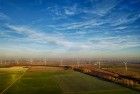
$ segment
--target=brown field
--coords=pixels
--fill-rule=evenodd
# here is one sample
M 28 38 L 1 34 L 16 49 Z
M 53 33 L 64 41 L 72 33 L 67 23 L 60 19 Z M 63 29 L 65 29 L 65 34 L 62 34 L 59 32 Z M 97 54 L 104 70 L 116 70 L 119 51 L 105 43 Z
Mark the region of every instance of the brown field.
M 61 71 L 65 70 L 61 67 L 55 67 L 43 66 L 32 66 L 34 67 L 30 67 L 28 71 L 32 72 L 33 70 L 33 72 L 36 71 L 34 72 L 41 71 L 43 72 L 44 70 L 44 72 L 49 71 Z

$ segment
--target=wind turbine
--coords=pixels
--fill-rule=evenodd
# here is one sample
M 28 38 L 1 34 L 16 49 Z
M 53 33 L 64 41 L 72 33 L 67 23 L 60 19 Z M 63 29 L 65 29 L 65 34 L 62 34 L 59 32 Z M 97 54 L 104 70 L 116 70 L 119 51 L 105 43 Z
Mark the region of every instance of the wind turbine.
M 126 73 L 128 69 L 127 67 L 127 63 L 128 63 L 126 59 L 125 58 L 123 62 Z
M 98 65 L 99 70 L 101 67 L 101 63 L 99 58 Z
M 98 66 L 99 70 L 101 68 L 100 64 L 101 65 L 100 61 L 98 61 Z
M 79 60 L 77 58 L 77 67 L 79 67 Z
M 32 65 L 33 60 L 31 59 L 29 60 L 31 65 Z
M 94 63 L 94 66 L 96 66 L 96 69 L 97 67 L 100 68 L 100 61 L 96 60 Z
M 17 58 L 16 62 L 17 66 L 19 64 L 18 60 Z
M 5 66 L 6 64 L 6 58 L 5 60 Z
M 47 64 L 46 58 L 45 57 L 44 61 L 45 67 Z
M 2 63 L 2 58 L 0 61 L 1 65 Z
M 125 66 L 125 70 L 127 73 L 128 68 L 127 70 L 127 62 L 125 61 L 123 62 Z
M 60 66 L 63 66 L 63 59 L 61 59 L 60 62 Z
M 88 63 L 89 65 L 91 63 L 89 58 Z

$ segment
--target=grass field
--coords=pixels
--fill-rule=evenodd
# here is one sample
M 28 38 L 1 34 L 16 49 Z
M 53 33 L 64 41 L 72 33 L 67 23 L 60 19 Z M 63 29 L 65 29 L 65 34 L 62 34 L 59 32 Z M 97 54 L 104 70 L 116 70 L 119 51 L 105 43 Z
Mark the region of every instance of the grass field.
M 104 81 L 88 75 L 73 71 L 74 70 L 63 70 L 62 68 L 54 67 L 31 67 L 30 69 L 19 67 L 14 67 L 10 68 L 0 68 L 0 90 L 1 94 L 139 94 L 140 92 L 137 92 L 133 90 L 120 86 L 119 85 Z

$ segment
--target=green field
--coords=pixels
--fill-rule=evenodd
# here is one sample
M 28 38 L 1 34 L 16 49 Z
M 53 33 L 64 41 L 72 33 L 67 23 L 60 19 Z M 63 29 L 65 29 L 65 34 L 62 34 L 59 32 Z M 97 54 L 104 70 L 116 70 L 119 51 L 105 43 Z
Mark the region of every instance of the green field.
M 1 94 L 139 94 L 140 92 L 137 92 L 133 90 L 120 86 L 119 85 L 104 81 L 88 75 L 73 71 L 74 70 L 64 70 L 60 68 L 54 67 L 33 67 L 27 70 L 27 68 L 17 67 L 13 67 L 15 68 L 0 68 L 0 90 Z

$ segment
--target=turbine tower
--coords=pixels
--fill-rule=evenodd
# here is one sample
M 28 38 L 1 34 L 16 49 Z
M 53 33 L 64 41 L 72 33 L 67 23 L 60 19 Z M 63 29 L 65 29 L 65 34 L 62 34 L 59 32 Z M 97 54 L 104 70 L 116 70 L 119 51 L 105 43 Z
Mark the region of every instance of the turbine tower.
M 128 63 L 126 59 L 123 61 L 123 62 L 126 73 L 128 69 L 127 64 Z
M 91 63 L 89 58 L 88 64 L 92 64 Z
M 1 66 L 2 64 L 2 58 L 1 60 Z
M 100 70 L 101 66 L 99 65 L 101 65 L 99 60 L 98 62 L 98 67 Z
M 32 65 L 33 60 L 31 58 L 30 61 L 30 65 Z
M 98 63 L 98 67 L 100 70 L 101 66 L 101 64 L 100 60 L 101 62 L 100 57 L 97 63 Z
M 17 66 L 19 64 L 18 60 L 17 58 L 16 62 Z
M 123 62 L 125 66 L 125 70 L 127 73 L 127 62 L 125 62 L 127 61 Z
M 45 58 L 44 62 L 45 60 L 45 67 L 47 65 L 46 58 Z
M 6 66 L 6 62 L 7 62 L 5 58 L 5 64 Z
M 79 60 L 77 58 L 77 67 L 79 67 Z
M 61 59 L 60 64 L 60 66 L 63 66 L 63 59 Z

